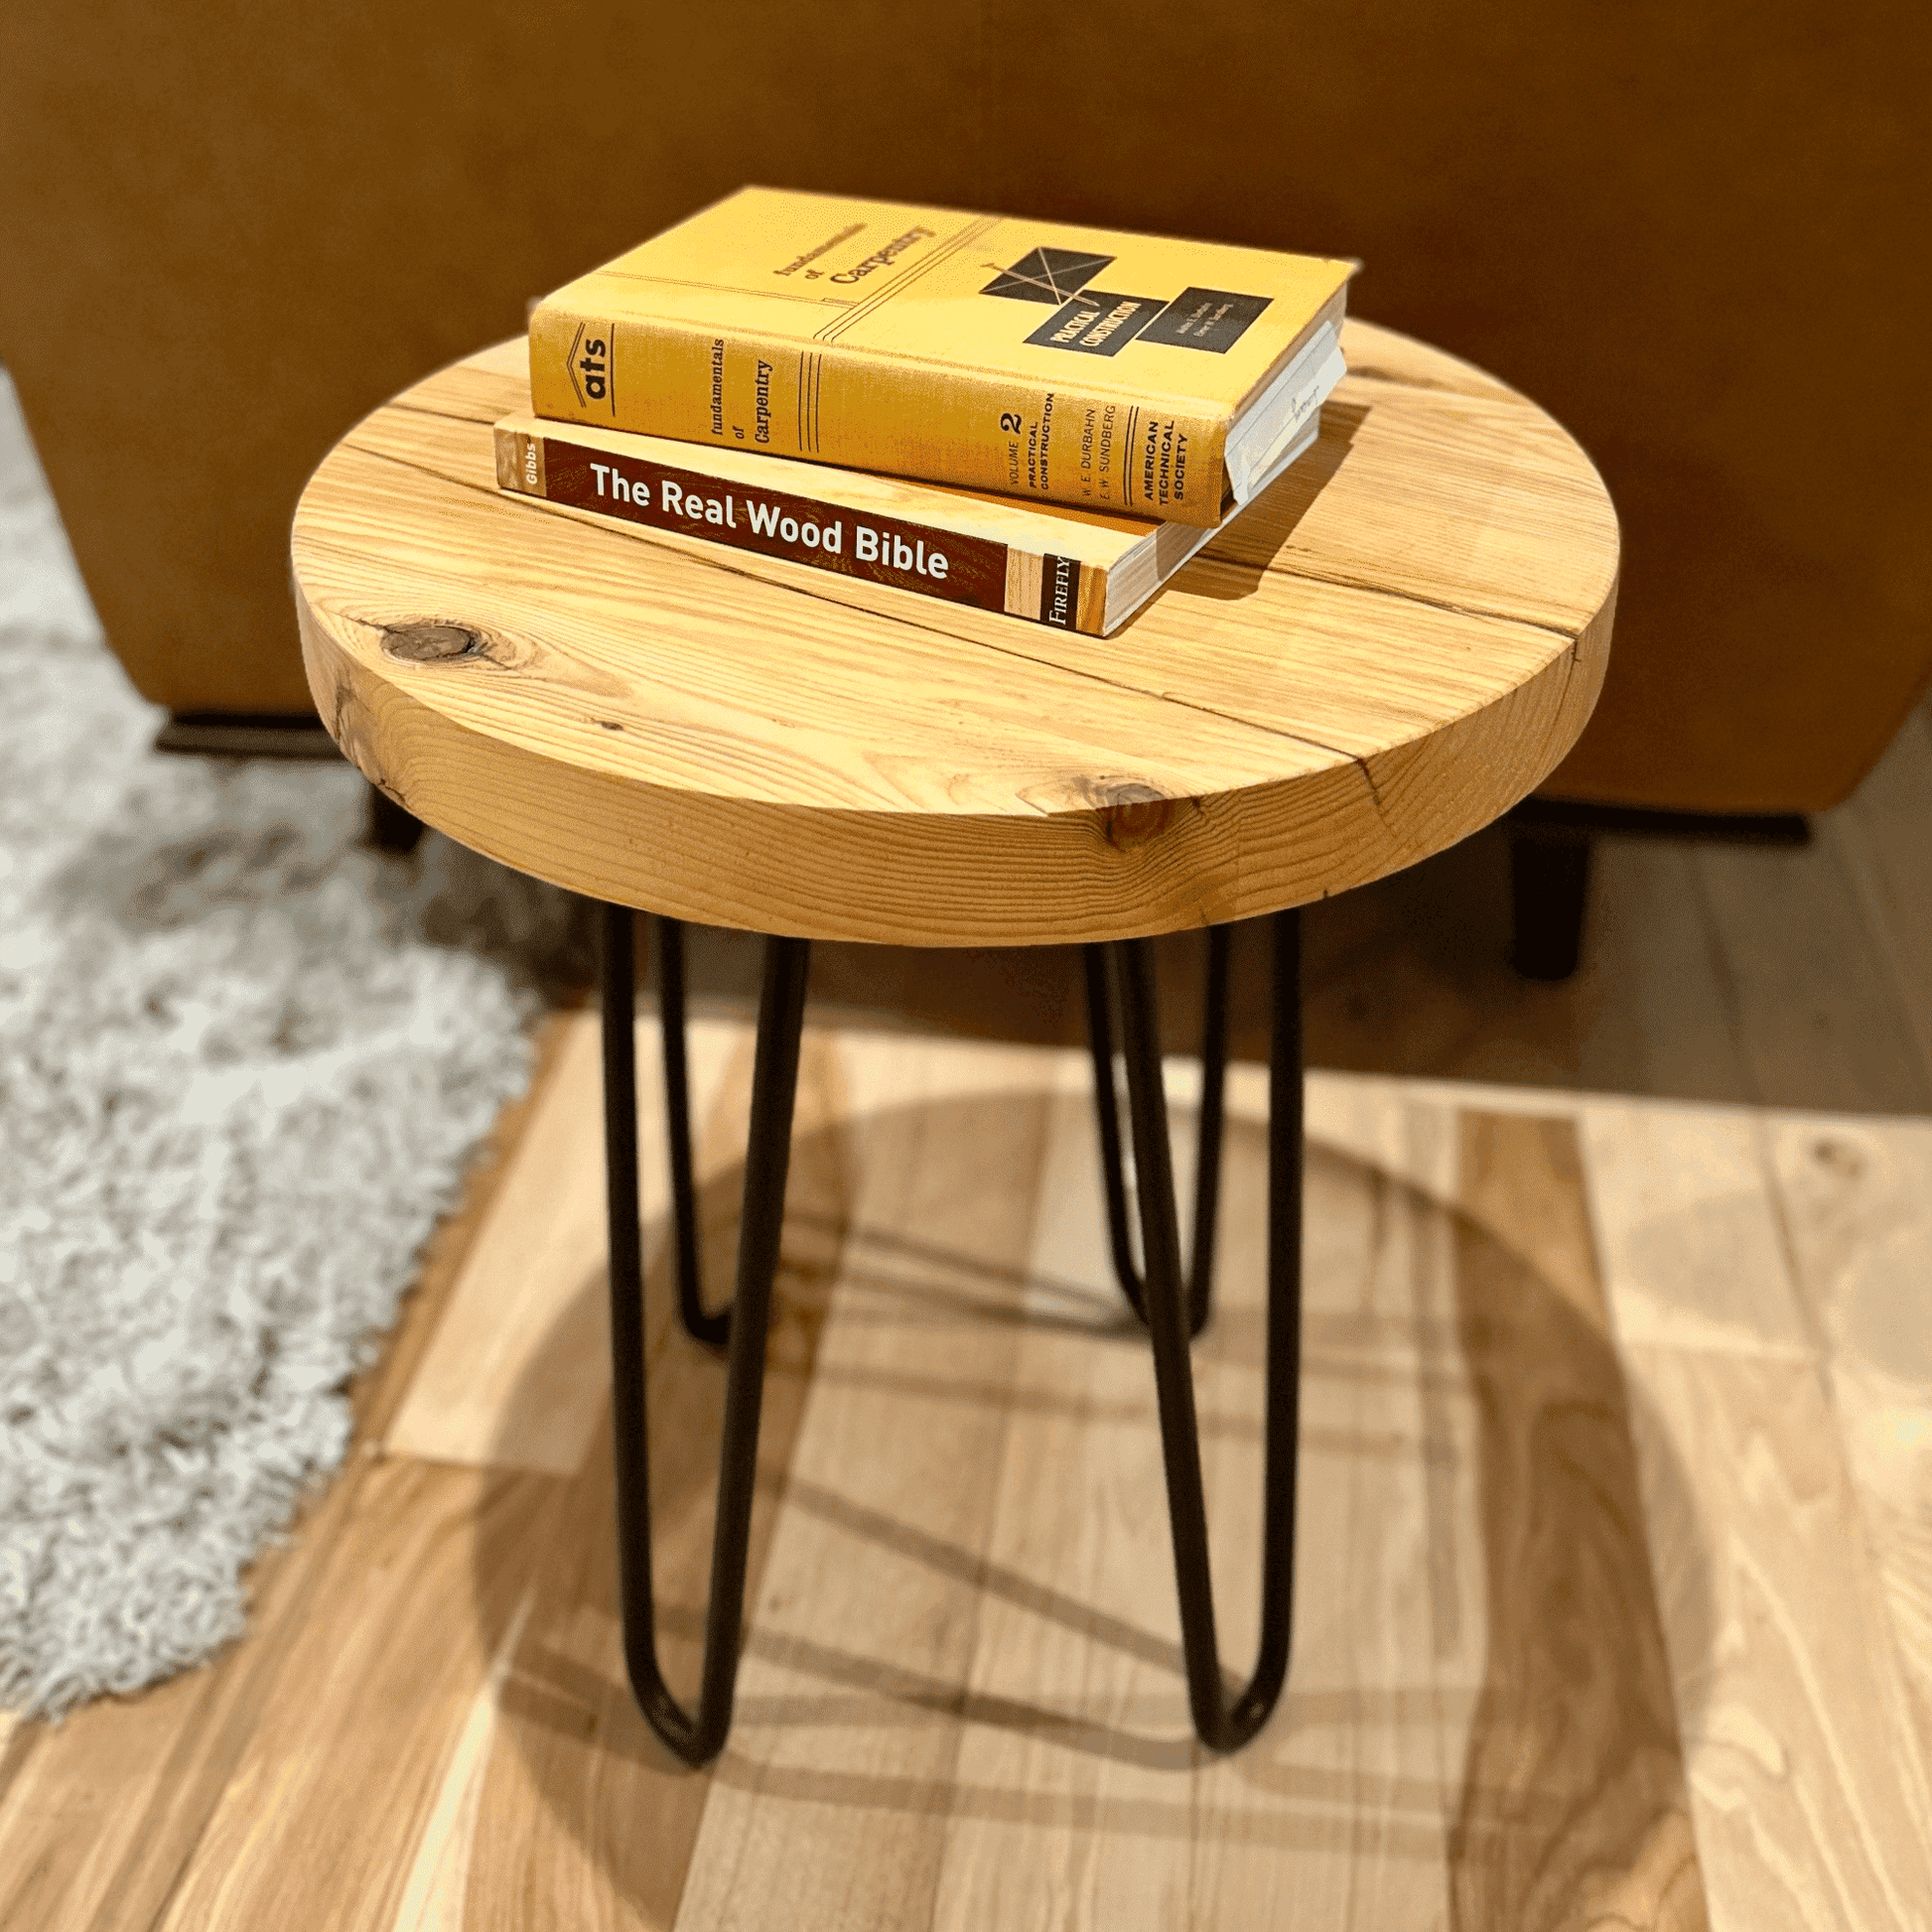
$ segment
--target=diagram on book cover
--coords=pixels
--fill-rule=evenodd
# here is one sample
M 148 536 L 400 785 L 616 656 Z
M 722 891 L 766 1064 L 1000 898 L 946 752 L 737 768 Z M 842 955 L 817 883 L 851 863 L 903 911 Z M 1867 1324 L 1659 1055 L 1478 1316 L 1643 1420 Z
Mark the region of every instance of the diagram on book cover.
M 1061 306 L 1115 259 L 1112 255 L 1099 255 L 1041 246 L 1035 249 L 1001 272 L 981 293 Z
M 997 273 L 981 294 L 1053 306 L 1056 313 L 1026 339 L 1032 345 L 1111 356 L 1135 339 L 1223 354 L 1269 306 L 1270 298 L 1191 286 L 1170 300 L 1099 290 L 1088 285 L 1117 258 L 1039 245 Z

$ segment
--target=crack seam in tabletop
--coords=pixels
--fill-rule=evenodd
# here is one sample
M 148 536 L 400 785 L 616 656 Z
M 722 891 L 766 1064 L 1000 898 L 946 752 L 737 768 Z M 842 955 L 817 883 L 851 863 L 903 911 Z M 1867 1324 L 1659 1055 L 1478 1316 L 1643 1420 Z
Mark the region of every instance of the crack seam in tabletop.
M 1459 604 L 1385 585 L 1372 584 L 1342 575 L 1293 567 L 1272 561 L 1261 566 L 1263 573 L 1297 581 L 1315 583 L 1388 598 L 1454 616 L 1508 622 L 1574 646 L 1581 632 L 1514 613 L 1475 604 Z M 1242 570 L 1254 567 L 1204 552 L 1202 560 L 1229 569 Z
M 1368 760 L 1374 754 L 1355 753 L 1322 740 L 1163 691 L 1155 691 L 1113 679 L 1089 668 L 1071 665 L 894 613 L 892 621 L 914 629 L 1003 655 L 1131 696 L 1168 704 L 1315 751 L 1354 765 L 1361 772 L 1379 821 L 1392 836 L 1395 830 L 1388 819 L 1381 793 Z M 1392 590 L 1378 590 L 1372 586 L 1351 586 L 1372 595 L 1383 595 L 1467 616 L 1486 616 L 1565 640 L 1565 690 L 1581 643 L 1581 631 L 1575 634 L 1497 613 L 1465 611 Z M 352 431 L 343 444 L 358 454 L 400 467 L 433 480 L 496 501 L 501 491 L 356 442 Z M 772 586 L 772 580 L 758 572 L 733 565 L 727 559 L 694 552 L 678 552 L 694 563 L 754 582 Z M 530 507 L 581 524 L 593 514 L 533 496 L 525 499 Z M 775 585 L 780 589 L 838 610 L 854 608 L 809 586 Z M 1185 796 L 1195 802 L 1224 793 L 1190 793 Z M 476 419 L 448 417 L 443 419 L 477 426 Z M 1059 816 L 1046 807 L 1038 806 L 1040 816 Z M 435 415 L 441 412 L 420 411 L 416 413 Z
M 1378 382 L 1423 393 L 1449 396 L 1472 401 L 1496 403 L 1512 400 L 1527 401 L 1512 389 L 1506 397 L 1490 390 L 1462 388 L 1410 375 L 1403 375 L 1373 363 L 1356 364 L 1351 362 L 1347 367 L 1344 379 L 1351 382 L 1364 381 Z
M 1588 621 L 1577 630 L 1512 612 L 1474 603 L 1459 604 L 1389 586 L 1283 562 L 1279 554 L 1259 566 L 1263 574 L 1281 579 L 1318 584 L 1438 610 L 1448 615 L 1508 622 L 1574 644 Z M 488 428 L 495 419 L 457 414 L 443 408 L 434 408 L 401 400 L 385 406 L 468 428 Z M 475 490 L 483 488 L 480 485 L 355 442 L 353 430 L 343 441 L 362 454 L 383 457 L 425 474 Z M 1192 561 L 1238 571 L 1256 567 L 1218 554 L 1211 541 Z M 593 512 L 573 511 L 573 506 L 555 503 L 544 497 L 530 497 L 525 500 L 576 520 Z M 965 641 L 976 641 L 959 633 L 941 630 L 939 634 L 954 635 Z M 492 489 L 485 493 L 499 493 Z
M 392 410 L 426 417 L 468 427 L 492 428 L 502 413 L 515 413 L 500 411 L 492 415 L 479 416 L 457 413 L 450 408 L 432 407 L 400 398 L 384 405 L 384 411 Z M 351 440 L 355 432 L 351 430 L 345 441 Z
M 1088 667 L 1075 666 L 893 613 L 892 622 L 1009 657 L 1126 695 L 1185 709 L 1356 764 L 1368 778 L 1366 757 L 1322 740 L 1163 691 L 1156 691 L 1108 677 Z M 387 462 L 437 481 L 496 500 L 500 492 L 383 451 L 354 443 L 351 436 L 344 441 L 358 454 Z M 699 553 L 678 552 L 694 563 L 760 584 L 772 585 L 772 580 L 721 558 Z M 526 499 L 531 507 L 581 524 L 592 514 L 535 497 Z M 807 586 L 779 585 L 771 586 L 838 610 L 856 608 Z

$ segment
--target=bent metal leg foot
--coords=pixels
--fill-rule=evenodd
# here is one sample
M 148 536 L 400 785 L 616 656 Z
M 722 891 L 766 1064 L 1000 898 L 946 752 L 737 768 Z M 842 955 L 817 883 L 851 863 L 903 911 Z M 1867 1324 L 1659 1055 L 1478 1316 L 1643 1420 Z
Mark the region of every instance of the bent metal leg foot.
M 1299 913 L 1291 910 L 1272 917 L 1275 949 L 1270 1081 L 1267 1351 L 1261 1631 L 1257 1664 L 1246 1687 L 1230 1699 L 1222 1680 L 1215 1626 L 1199 1445 L 1189 1354 L 1189 1287 L 1204 1301 L 1204 1283 L 1183 1281 L 1163 1081 L 1154 963 L 1148 940 L 1123 941 L 1115 947 L 1145 1267 L 1145 1316 L 1151 1334 L 1190 1707 L 1197 1735 L 1213 1750 L 1232 1751 L 1251 1739 L 1271 1714 L 1286 1678 L 1291 1645 L 1298 1433 L 1303 1173 L 1303 1074 Z
M 626 1664 L 636 1701 L 661 1739 L 686 1762 L 699 1767 L 716 1756 L 729 1732 L 738 1665 L 770 1298 L 777 1262 L 809 957 L 807 940 L 767 938 L 759 1025 L 736 1290 L 729 1317 L 730 1341 L 717 1513 L 701 1691 L 696 1712 L 689 1713 L 670 1695 L 657 1660 L 652 1584 L 633 1026 L 634 914 L 625 907 L 606 906 L 603 927 L 603 1036 L 616 1451 L 621 1609 Z M 682 1186 L 689 1194 L 688 1145 Z
M 1287 1676 L 1292 1622 L 1300 1338 L 1303 1120 L 1299 915 L 1276 918 L 1269 1141 L 1268 1305 L 1261 1643 L 1248 1686 L 1230 1698 L 1221 1680 L 1188 1338 L 1207 1314 L 1222 1135 L 1228 959 L 1226 931 L 1211 931 L 1191 1272 L 1183 1277 L 1161 1062 L 1157 990 L 1150 944 L 1139 940 L 1086 949 L 1089 1013 L 1112 1245 L 1123 1288 L 1150 1327 L 1190 1705 L 1196 1734 L 1213 1750 L 1231 1751 L 1251 1739 L 1271 1714 Z M 669 1747 L 695 1767 L 715 1758 L 729 1732 L 739 1651 L 765 1343 L 782 1215 L 809 953 L 807 941 L 766 939 L 736 1294 L 728 1309 L 707 1311 L 702 1301 L 688 1114 L 682 933 L 675 921 L 658 921 L 657 973 L 663 1029 L 679 1314 L 692 1335 L 714 1343 L 729 1334 L 728 1385 L 702 1689 L 693 1715 L 665 1687 L 656 1655 L 650 1551 L 633 1019 L 634 913 L 604 907 L 604 1059 L 621 1585 L 626 1665 L 640 1709 Z M 1131 1257 L 1114 1074 L 1110 1005 L 1117 986 L 1144 1267 Z

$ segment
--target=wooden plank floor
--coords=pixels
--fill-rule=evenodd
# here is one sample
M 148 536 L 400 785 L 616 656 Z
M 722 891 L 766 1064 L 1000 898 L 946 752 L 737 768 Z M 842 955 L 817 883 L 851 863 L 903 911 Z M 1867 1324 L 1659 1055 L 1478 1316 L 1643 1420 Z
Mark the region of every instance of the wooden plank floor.
M 1340 1927 L 1913 1925 L 1932 1893 L 1922 1765 L 1924 1564 L 1908 1498 L 1867 1523 L 1789 1275 L 1680 1319 L 1712 1249 L 1684 1231 L 1716 1211 L 1759 1274 L 1786 1264 L 1760 1228 L 1819 1162 L 1806 1125 L 1701 1109 L 1645 1123 L 1467 1106 L 1400 1081 L 1314 1076 L 1296 1662 L 1279 1716 L 1246 1753 L 1206 1759 L 1188 1736 L 1147 1346 L 1110 1285 L 1082 1054 L 853 1031 L 808 1035 L 754 1545 L 752 1615 L 733 1741 L 711 1774 L 684 1773 L 656 1745 L 622 1688 L 612 1548 L 594 1019 L 558 1022 L 539 1087 L 457 1256 L 412 1309 L 350 1467 L 263 1575 L 254 1633 L 219 1663 L 149 1696 L 12 1734 L 0 1802 L 0 1920 L 11 1926 Z M 1243 1066 L 1232 1084 L 1221 1304 L 1196 1360 L 1226 1653 L 1251 1654 L 1256 1603 L 1263 1079 Z M 722 1372 L 673 1327 L 661 1265 L 651 1274 L 652 1418 L 664 1649 L 675 1682 L 695 1676 Z M 708 1021 L 693 1035 L 712 1275 L 726 1279 L 751 1043 L 742 1024 Z M 1794 1263 L 1839 1280 L 1861 1219 L 1923 1240 L 1921 1171 L 1893 1164 L 1849 1198 L 1810 1191 Z M 1845 1323 L 1877 1319 L 1847 1284 Z
M 255 1576 L 252 1633 L 211 1667 L 51 1726 L 0 1719 L 0 1926 L 94 1932 L 200 1927 L 1924 1927 L 1932 1923 L 1932 717 L 1923 711 L 1809 852 L 1771 855 L 1613 843 L 1603 848 L 1585 969 L 1566 988 L 1524 988 L 1501 966 L 1499 846 L 1491 837 L 1311 916 L 1311 1035 L 1313 1074 L 1296 1660 L 1278 1718 L 1247 1753 L 1205 1761 L 1187 1735 L 1147 1349 L 1112 1291 L 1067 962 L 820 950 L 774 1333 L 738 1729 L 711 1774 L 684 1773 L 657 1746 L 623 1690 L 616 1621 L 594 1022 L 558 1015 L 533 1094 L 507 1112 L 358 1406 L 354 1455 Z M 1254 1642 L 1262 1083 L 1250 1065 L 1233 1077 L 1219 1313 L 1196 1355 L 1225 1651 L 1238 1665 Z M 648 1288 L 662 1643 L 675 1683 L 696 1675 L 722 1376 L 672 1325 L 660 1255 Z M 741 1008 L 716 999 L 693 1035 L 711 1277 L 728 1280 L 751 1046 Z M 662 1241 L 661 1134 L 648 1091 L 641 1122 L 654 1254 Z M 696 977 L 728 995 L 748 949 L 707 938 Z M 1170 947 L 1176 1045 L 1190 1035 L 1191 953 Z M 1237 974 L 1237 1043 L 1257 1045 L 1253 971 Z

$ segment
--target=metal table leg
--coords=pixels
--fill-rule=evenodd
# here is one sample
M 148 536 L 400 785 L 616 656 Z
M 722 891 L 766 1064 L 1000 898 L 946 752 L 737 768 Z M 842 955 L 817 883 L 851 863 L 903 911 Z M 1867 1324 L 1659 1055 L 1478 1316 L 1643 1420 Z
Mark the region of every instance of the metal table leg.
M 634 913 L 607 905 L 603 925 L 603 1034 L 616 1454 L 621 1608 L 626 1665 L 637 1704 L 666 1745 L 695 1767 L 717 1756 L 729 1731 L 737 1674 L 771 1287 L 777 1264 L 809 956 L 808 941 L 767 939 L 757 1046 L 736 1291 L 732 1311 L 717 1513 L 701 1691 L 695 1715 L 685 1712 L 666 1687 L 657 1659 L 652 1582 L 633 1029 Z M 687 1131 L 678 1219 L 686 1255 L 696 1255 Z M 682 1075 L 681 1001 L 676 1032 Z
M 1292 1623 L 1300 1341 L 1303 1115 L 1299 914 L 1277 914 L 1270 1099 L 1268 1301 L 1262 1635 L 1253 1678 L 1231 1701 L 1221 1685 L 1188 1340 L 1208 1314 L 1223 1122 L 1228 952 L 1226 929 L 1211 929 L 1191 1272 L 1183 1278 L 1160 1050 L 1157 987 L 1150 945 L 1138 940 L 1084 950 L 1111 1242 L 1123 1289 L 1150 1326 L 1190 1703 L 1196 1734 L 1213 1750 L 1233 1750 L 1250 1739 L 1270 1716 L 1287 1676 Z M 694 1336 L 713 1343 L 729 1335 L 728 1387 L 702 1689 L 695 1717 L 672 1699 L 657 1664 L 651 1580 L 633 1026 L 634 914 L 611 905 L 604 909 L 604 1053 L 621 1579 L 626 1664 L 639 1706 L 664 1741 L 690 1764 L 704 1765 L 722 1748 L 730 1724 L 739 1648 L 770 1290 L 777 1261 L 809 953 L 807 941 L 766 940 L 736 1297 L 727 1310 L 703 1308 L 688 1109 L 682 932 L 674 920 L 657 922 L 679 1314 Z M 1118 992 L 1145 1272 L 1133 1264 L 1122 1169 L 1110 1005 Z
M 1208 927 L 1201 1059 L 1202 1087 L 1197 1130 L 1191 1265 L 1187 1277 L 1190 1333 L 1198 1335 L 1209 1317 L 1223 1133 L 1230 927 Z M 1136 1313 L 1146 1320 L 1145 1282 L 1133 1256 L 1115 1083 L 1112 1010 L 1115 999 L 1111 944 L 1089 944 L 1082 947 L 1086 991 L 1089 1045 L 1094 1067 L 1094 1096 L 1112 1256 L 1120 1288 Z
M 704 1305 L 689 1113 L 683 924 L 675 919 L 659 916 L 652 919 L 655 978 L 659 1000 L 672 1206 L 672 1240 L 680 1318 L 688 1334 L 702 1343 L 722 1348 L 730 1332 L 730 1307 L 708 1311 Z
M 1116 950 L 1144 1256 L 1146 1316 L 1152 1339 L 1189 1699 L 1196 1733 L 1210 1748 L 1228 1752 L 1250 1740 L 1269 1716 L 1285 1682 L 1291 1646 L 1298 1427 L 1303 1174 L 1303 1086 L 1299 914 L 1292 911 L 1274 915 L 1275 960 L 1270 1080 L 1268 1305 L 1261 1636 L 1256 1667 L 1247 1687 L 1230 1701 L 1223 1687 L 1215 1629 L 1199 1447 L 1188 1344 L 1188 1285 L 1183 1282 L 1163 1082 L 1154 964 L 1147 940 L 1121 941 Z

